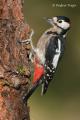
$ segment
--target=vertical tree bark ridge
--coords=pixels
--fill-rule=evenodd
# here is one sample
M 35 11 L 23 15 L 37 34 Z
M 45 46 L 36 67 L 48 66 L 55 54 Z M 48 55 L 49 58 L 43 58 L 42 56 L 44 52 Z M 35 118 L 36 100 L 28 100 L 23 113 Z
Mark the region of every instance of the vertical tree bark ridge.
M 30 120 L 29 115 L 29 109 L 27 105 L 23 103 L 22 98 L 23 94 L 28 91 L 29 85 L 30 70 L 29 65 L 29 58 L 28 58 L 30 50 L 30 45 L 22 44 L 18 41 L 21 40 L 28 39 L 31 31 L 29 27 L 29 25 L 24 23 L 24 18 L 22 9 L 23 5 L 23 0 L 0 0 L 0 120 Z

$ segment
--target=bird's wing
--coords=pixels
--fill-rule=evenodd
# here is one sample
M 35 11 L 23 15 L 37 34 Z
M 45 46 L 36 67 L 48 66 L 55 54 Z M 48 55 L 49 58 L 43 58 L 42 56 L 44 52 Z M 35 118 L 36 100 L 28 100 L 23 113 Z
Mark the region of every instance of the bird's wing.
M 45 71 L 46 73 L 44 77 L 45 80 L 43 81 L 45 81 L 42 86 L 42 94 L 41 92 L 42 95 L 45 94 L 48 88 L 50 82 L 53 78 L 53 74 L 54 74 L 58 63 L 59 57 L 60 59 L 61 47 L 61 42 L 58 37 L 53 37 L 55 36 L 51 37 L 50 41 L 47 47 L 45 56 L 46 60 L 45 64 L 46 62 L 45 67 Z

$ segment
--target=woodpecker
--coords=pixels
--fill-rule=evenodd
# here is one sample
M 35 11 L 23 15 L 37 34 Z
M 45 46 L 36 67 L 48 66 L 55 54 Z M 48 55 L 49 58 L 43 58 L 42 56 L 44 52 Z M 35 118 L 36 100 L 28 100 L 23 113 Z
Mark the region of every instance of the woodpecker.
M 32 83 L 32 87 L 30 89 L 27 94 L 24 95 L 23 100 L 28 100 L 28 99 L 33 93 L 40 84 L 42 84 L 42 93 L 40 94 L 44 95 L 46 92 L 48 88 L 49 84 L 52 80 L 54 76 L 54 74 L 58 65 L 58 64 L 64 53 L 65 44 L 65 40 L 67 33 L 70 28 L 70 19 L 68 17 L 62 16 L 58 16 L 51 18 L 52 19 L 48 18 L 47 21 L 47 22 L 51 24 L 52 27 L 45 31 L 38 41 L 36 48 L 33 45 L 32 40 L 27 40 L 27 42 L 29 41 L 31 42 L 32 50 L 30 57 L 32 62 L 33 62 L 34 66 L 34 74 Z M 33 32 L 32 33 L 33 35 Z

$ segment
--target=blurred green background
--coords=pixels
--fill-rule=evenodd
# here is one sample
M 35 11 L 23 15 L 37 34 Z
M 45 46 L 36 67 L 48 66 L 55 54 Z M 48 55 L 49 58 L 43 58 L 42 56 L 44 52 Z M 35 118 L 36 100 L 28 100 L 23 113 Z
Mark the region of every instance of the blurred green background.
M 80 120 L 80 1 L 78 0 L 35 0 L 25 0 L 24 9 L 25 20 L 30 26 L 30 27 L 34 29 L 35 33 L 33 40 L 35 45 L 37 42 L 37 41 L 41 35 L 46 29 L 50 27 L 47 23 L 43 18 L 44 17 L 50 17 L 60 15 L 68 16 L 71 20 L 71 28 L 68 34 L 66 42 L 66 48 L 64 56 L 61 61 L 58 67 L 55 77 L 54 76 L 55 82 L 51 82 L 47 93 L 44 97 L 40 96 L 41 87 L 38 89 L 30 99 L 29 102 L 30 108 L 31 120 Z M 52 4 L 56 4 L 57 3 L 61 4 L 59 3 L 65 4 L 69 3 L 70 4 L 75 4 L 78 5 L 74 8 L 68 7 L 63 8 L 65 7 L 59 8 L 61 7 L 52 7 Z

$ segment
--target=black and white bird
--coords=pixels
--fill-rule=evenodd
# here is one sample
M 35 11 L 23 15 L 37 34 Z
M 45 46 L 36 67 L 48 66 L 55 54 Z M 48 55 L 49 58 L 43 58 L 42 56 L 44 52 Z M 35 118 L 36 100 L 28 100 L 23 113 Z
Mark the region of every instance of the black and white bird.
M 33 79 L 32 86 L 27 94 L 24 95 L 23 99 L 26 100 L 30 97 L 39 85 L 42 84 L 42 95 L 45 94 L 48 88 L 49 84 L 53 78 L 57 67 L 61 57 L 63 56 L 65 44 L 65 40 L 67 33 L 70 28 L 70 19 L 68 17 L 62 16 L 57 16 L 50 19 L 47 19 L 48 23 L 49 23 L 53 26 L 50 29 L 46 30 L 40 38 L 37 44 L 37 45 L 36 49 L 33 45 L 32 41 L 30 41 L 31 43 L 32 49 L 31 56 L 30 54 L 33 63 L 34 65 L 34 75 Z

